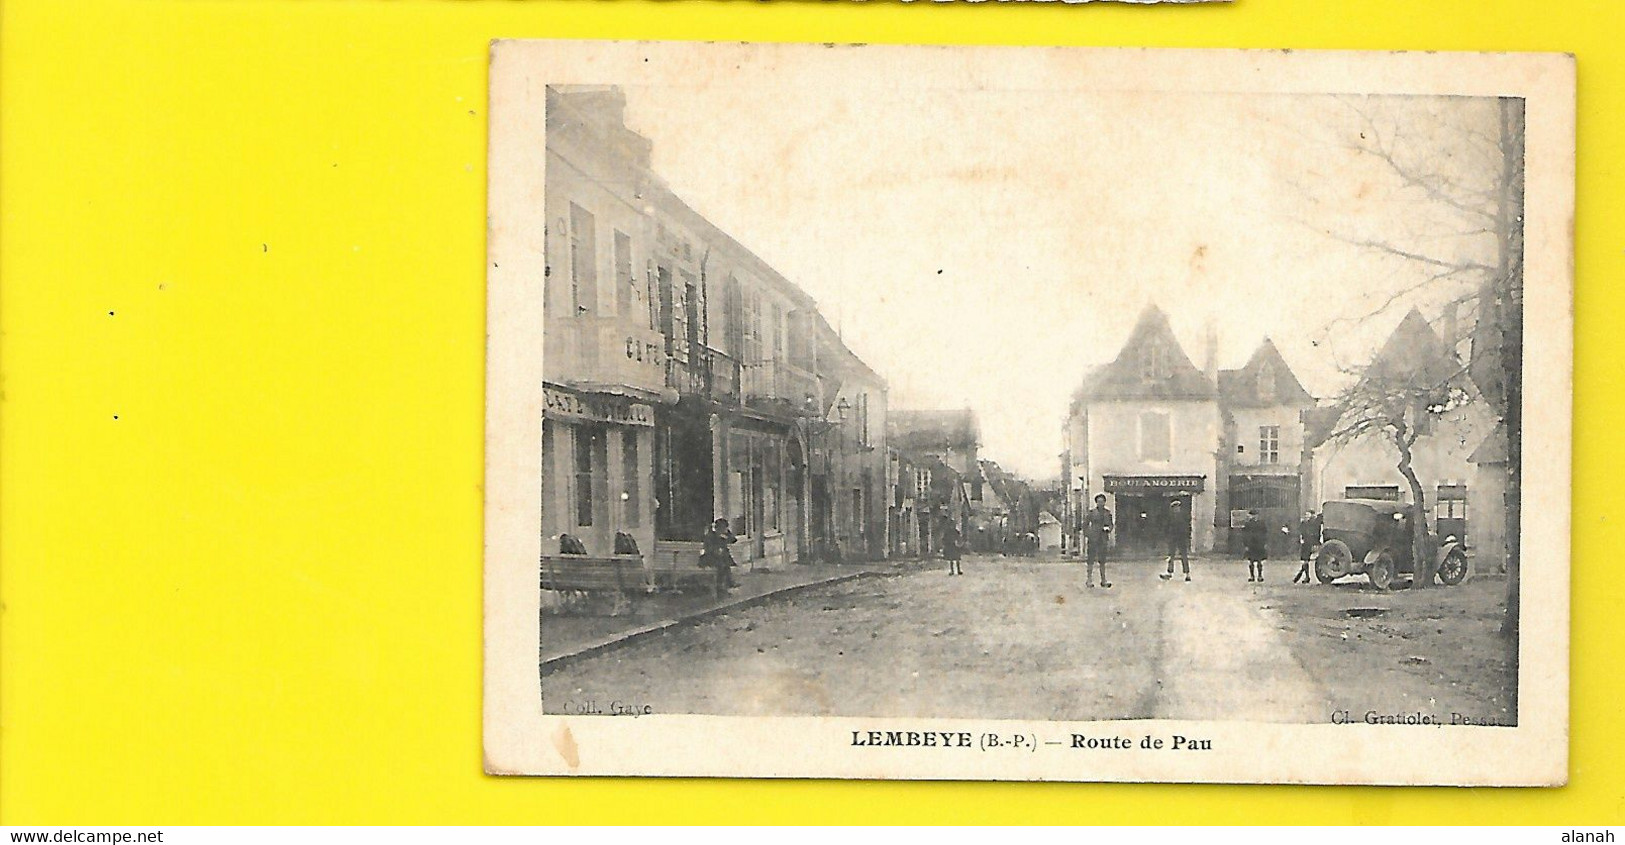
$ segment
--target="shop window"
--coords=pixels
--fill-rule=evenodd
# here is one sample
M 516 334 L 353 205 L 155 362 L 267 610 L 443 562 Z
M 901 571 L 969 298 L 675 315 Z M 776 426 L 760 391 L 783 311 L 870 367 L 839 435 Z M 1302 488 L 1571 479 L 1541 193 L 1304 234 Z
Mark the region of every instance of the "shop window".
M 622 470 L 623 518 L 625 527 L 634 528 L 641 526 L 641 505 L 640 458 L 638 444 L 638 433 L 632 430 L 622 431 L 621 446 Z
M 602 501 L 602 495 L 606 479 L 607 443 L 605 427 L 599 425 L 580 425 L 575 427 L 574 456 L 574 484 L 576 524 L 581 527 L 593 526 Z
M 1144 461 L 1159 462 L 1168 462 L 1171 458 L 1171 417 L 1167 412 L 1147 411 L 1139 414 L 1139 431 L 1140 459 Z
M 555 432 L 558 424 L 544 420 L 542 431 L 541 460 L 542 465 L 541 480 L 541 528 L 543 537 L 551 537 L 559 533 L 559 515 L 555 499 L 559 480 L 554 469 L 557 465 L 556 456 L 554 452 L 556 440 Z
M 1278 464 L 1280 460 L 1280 425 L 1268 425 L 1259 427 L 1260 451 L 1260 462 L 1264 464 Z

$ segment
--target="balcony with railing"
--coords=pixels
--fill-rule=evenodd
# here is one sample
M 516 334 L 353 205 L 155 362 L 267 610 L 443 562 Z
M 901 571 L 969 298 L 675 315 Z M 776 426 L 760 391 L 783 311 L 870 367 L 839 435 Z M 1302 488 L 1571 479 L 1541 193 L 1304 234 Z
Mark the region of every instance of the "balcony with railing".
M 666 385 L 664 338 L 657 332 L 617 316 L 589 316 L 548 320 L 544 333 L 544 377 L 550 381 L 588 391 L 638 392 L 657 396 Z
M 818 384 L 812 374 L 800 368 L 780 362 L 765 361 L 743 367 L 743 396 L 746 403 L 751 405 L 791 411 L 799 414 L 816 413 L 818 390 Z

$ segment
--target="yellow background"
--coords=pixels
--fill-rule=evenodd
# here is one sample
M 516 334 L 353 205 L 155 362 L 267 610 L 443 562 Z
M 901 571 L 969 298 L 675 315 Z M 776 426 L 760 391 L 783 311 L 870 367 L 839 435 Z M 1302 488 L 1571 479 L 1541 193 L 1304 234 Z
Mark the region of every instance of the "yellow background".
M 272 2 L 268 0 L 5 0 L 0 19 L 0 436 L 0 823 L 490 823 L 692 821 L 1569 823 L 1625 821 L 1620 612 L 1625 575 L 1608 531 L 1625 471 L 1612 441 L 1624 386 L 1609 343 L 1624 312 L 1625 4 L 1615 0 L 1258 0 L 1194 7 L 768 2 Z M 480 770 L 481 513 L 486 53 L 491 37 L 1571 51 L 1578 55 L 1580 89 L 1571 785 L 1559 790 L 1494 790 L 801 782 L 558 780 L 484 777 Z

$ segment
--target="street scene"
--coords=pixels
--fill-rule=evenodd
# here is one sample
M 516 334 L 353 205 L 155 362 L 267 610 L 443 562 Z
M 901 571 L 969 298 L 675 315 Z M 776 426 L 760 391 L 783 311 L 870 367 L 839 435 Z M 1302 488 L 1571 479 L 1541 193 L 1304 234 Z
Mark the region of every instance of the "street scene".
M 970 712 L 986 718 L 1048 720 L 1165 719 L 1261 722 L 1324 722 L 1343 712 L 1354 722 L 1424 713 L 1499 725 L 1513 723 L 1510 650 L 1498 636 L 1500 581 L 1473 583 L 1435 599 L 1408 592 L 1381 592 L 1353 584 L 1311 590 L 1281 577 L 1248 585 L 1241 562 L 1200 561 L 1189 584 L 1160 581 L 1161 561 L 1126 562 L 1117 567 L 1112 590 L 1084 587 L 1081 564 L 1061 558 L 1015 560 L 970 556 L 963 579 L 920 567 L 837 583 L 675 627 L 579 662 L 562 662 L 543 679 L 548 712 L 570 715 L 647 707 L 649 712 L 742 715 L 827 715 L 954 718 Z
M 742 82 L 713 89 L 561 84 L 546 87 L 543 273 L 539 664 L 545 712 L 976 717 L 1063 720 L 1156 719 L 1349 724 L 1406 718 L 1488 726 L 1517 725 L 1522 352 L 1523 103 L 1515 99 L 1094 93 L 1081 99 L 1028 91 L 791 90 Z M 878 161 L 863 152 L 882 124 L 888 139 L 918 154 Z M 1170 160 L 1166 147 L 1212 151 Z

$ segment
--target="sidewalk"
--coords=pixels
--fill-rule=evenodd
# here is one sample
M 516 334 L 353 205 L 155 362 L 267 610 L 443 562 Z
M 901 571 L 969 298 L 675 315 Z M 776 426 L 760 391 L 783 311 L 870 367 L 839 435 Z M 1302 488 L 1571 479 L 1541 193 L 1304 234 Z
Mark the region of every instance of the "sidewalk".
M 632 639 L 728 610 L 757 603 L 785 593 L 856 578 L 907 572 L 919 565 L 917 560 L 884 560 L 840 565 L 793 565 L 771 571 L 735 569 L 738 590 L 717 598 L 707 591 L 638 596 L 629 611 L 616 615 L 582 615 L 548 614 L 542 616 L 540 666 L 544 672 L 580 657 L 591 655 Z

